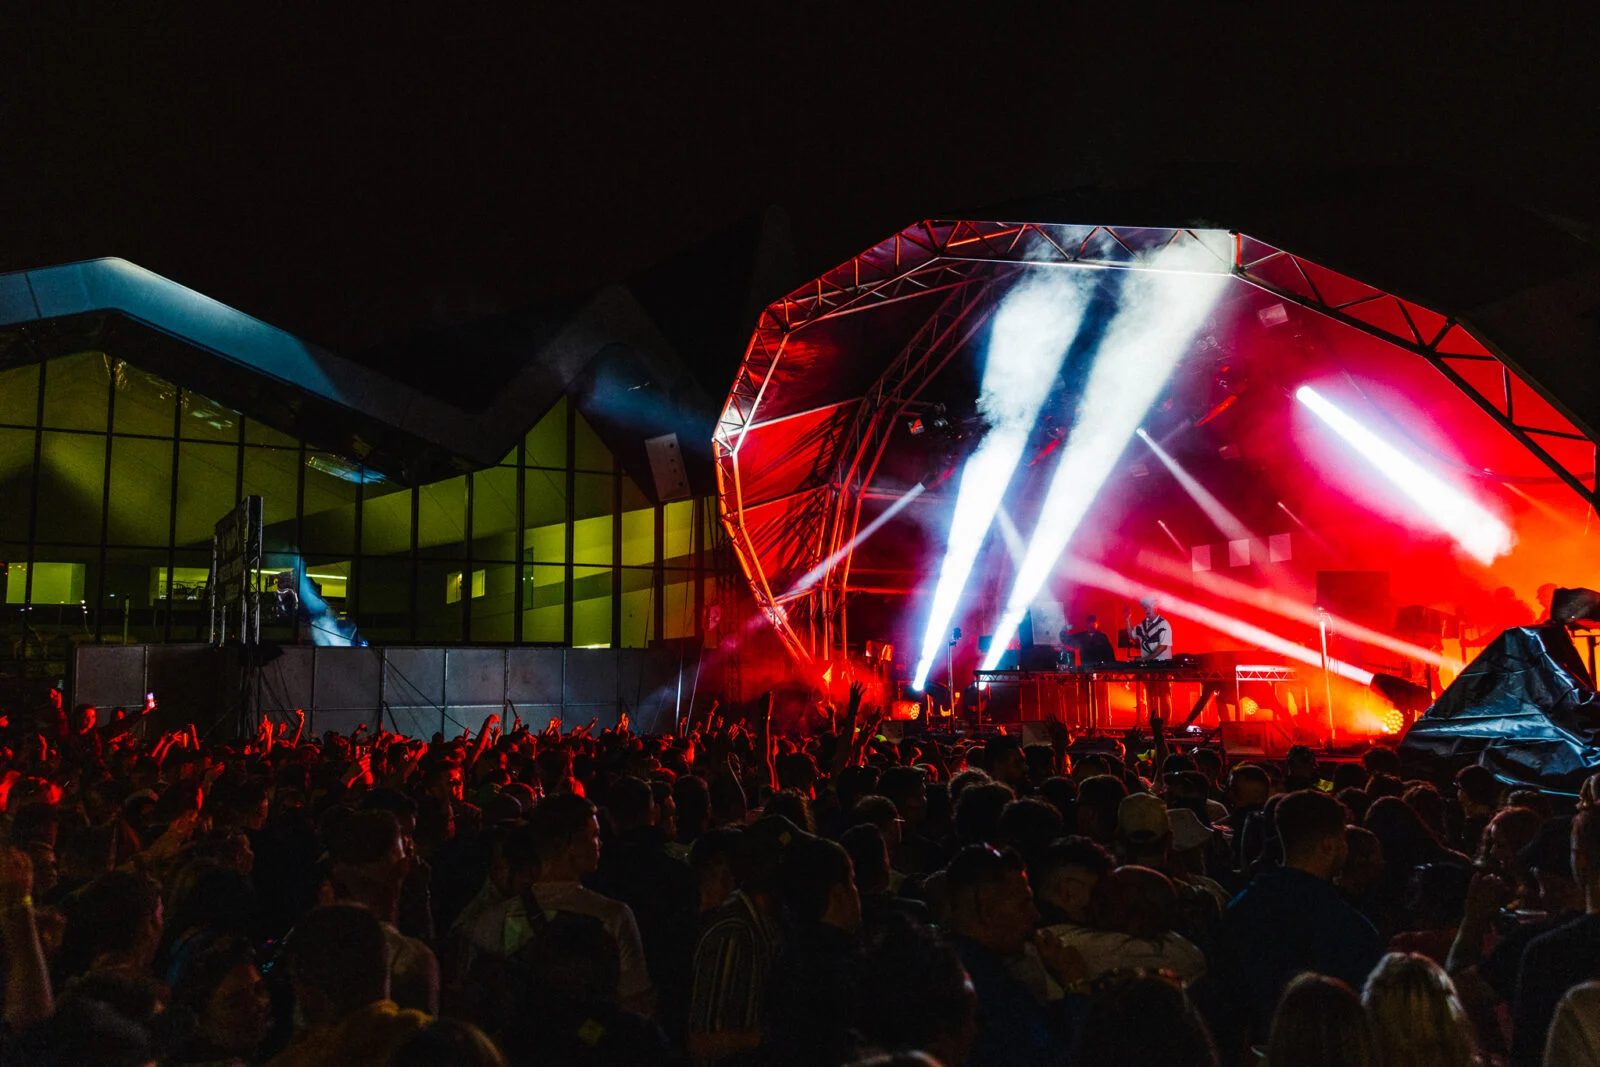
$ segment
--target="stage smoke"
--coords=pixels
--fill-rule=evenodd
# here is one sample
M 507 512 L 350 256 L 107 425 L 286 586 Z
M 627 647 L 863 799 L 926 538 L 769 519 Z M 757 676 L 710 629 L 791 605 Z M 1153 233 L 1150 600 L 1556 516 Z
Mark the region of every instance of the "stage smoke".
M 949 628 L 972 568 L 1023 453 L 1028 438 L 1082 322 L 1095 279 L 1091 273 L 1075 270 L 1037 273 L 1008 292 L 996 313 L 990 334 L 978 408 L 990 428 L 964 466 L 913 685 L 920 690 L 949 638 Z
M 1228 540 L 1257 540 L 1252 531 L 1191 475 L 1143 429 L 1139 428 L 1136 432 L 1167 470 Z
M 995 669 L 1035 596 L 1045 584 L 1077 528 L 1147 412 L 1226 285 L 1226 275 L 1180 271 L 1207 269 L 1207 264 L 1189 259 L 1195 253 L 1174 251 L 1156 263 L 1157 271 L 1130 272 L 1123 285 L 1117 308 L 1103 336 L 1082 397 L 1080 419 L 1071 431 L 1037 521 L 1033 540 L 1017 576 L 982 668 Z
M 1486 566 L 1508 552 L 1512 544 L 1512 533 L 1504 523 L 1458 489 L 1439 478 L 1327 400 L 1309 386 L 1300 386 L 1295 397 L 1322 420 L 1401 491 L 1404 499 L 1409 501 L 1439 529 L 1448 534 L 1471 556 Z

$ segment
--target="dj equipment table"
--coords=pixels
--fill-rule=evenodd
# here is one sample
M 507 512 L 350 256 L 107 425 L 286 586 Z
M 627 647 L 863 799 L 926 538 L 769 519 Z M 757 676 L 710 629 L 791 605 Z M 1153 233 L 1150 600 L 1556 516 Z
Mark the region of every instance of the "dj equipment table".
M 1051 671 L 996 670 L 975 672 L 979 685 L 1020 687 L 1022 719 L 1042 719 L 1051 713 L 1061 717 L 1068 725 L 1081 729 L 1106 728 L 1106 709 L 1099 707 L 1096 692 L 1098 684 L 1116 682 L 1183 684 L 1200 684 L 1202 691 L 1184 726 L 1197 719 L 1210 699 L 1232 686 L 1235 706 L 1239 704 L 1240 688 L 1245 682 L 1291 683 L 1299 677 L 1293 668 L 1275 664 L 1208 662 L 1203 659 L 1194 664 L 1119 662 Z

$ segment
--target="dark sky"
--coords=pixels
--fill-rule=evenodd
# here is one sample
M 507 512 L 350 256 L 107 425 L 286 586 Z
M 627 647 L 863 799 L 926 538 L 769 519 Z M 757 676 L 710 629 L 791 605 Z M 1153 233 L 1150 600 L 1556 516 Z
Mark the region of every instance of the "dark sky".
M 498 310 L 559 300 L 628 275 L 770 204 L 784 206 L 808 264 L 832 263 L 915 219 L 1085 184 L 1118 186 L 1175 163 L 1222 162 L 1245 168 L 1392 165 L 1438 167 L 1594 233 L 1600 140 L 1593 5 L 1462 5 L 1445 17 L 1395 6 L 1263 4 L 624 4 L 414 5 L 433 14 L 298 12 L 268 4 L 195 5 L 187 16 L 146 4 L 44 5 L 9 15 L 0 154 L 0 270 L 120 254 L 335 350 L 352 353 Z M 1507 250 L 1486 234 L 1486 255 Z

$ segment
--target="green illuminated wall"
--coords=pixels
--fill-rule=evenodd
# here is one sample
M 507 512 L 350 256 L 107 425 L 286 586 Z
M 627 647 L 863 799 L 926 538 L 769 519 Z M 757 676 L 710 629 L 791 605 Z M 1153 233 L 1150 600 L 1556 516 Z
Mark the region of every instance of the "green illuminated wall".
M 388 481 L 105 354 L 90 352 L 0 372 L 0 557 L 4 563 L 4 632 L 0 656 L 61 662 L 75 642 L 203 641 L 209 628 L 204 589 L 212 526 L 245 494 L 263 497 L 270 567 L 288 568 L 299 553 L 333 606 L 353 618 L 374 643 L 539 643 L 641 647 L 658 638 L 695 637 L 715 573 L 706 563 L 718 533 L 709 500 L 652 505 L 573 406 L 562 399 L 496 467 L 413 488 Z M 266 626 L 266 636 L 283 642 L 300 639 L 294 624 L 280 620 Z

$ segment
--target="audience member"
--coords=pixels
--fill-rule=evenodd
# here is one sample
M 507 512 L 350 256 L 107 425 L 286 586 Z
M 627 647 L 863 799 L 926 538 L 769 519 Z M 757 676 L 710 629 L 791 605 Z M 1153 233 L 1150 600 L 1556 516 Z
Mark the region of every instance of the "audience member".
M 1344 982 L 1312 973 L 1303 973 L 1289 983 L 1275 1010 L 1266 1047 L 1264 1067 L 1381 1067 L 1382 1063 L 1370 1020 L 1358 995 Z

